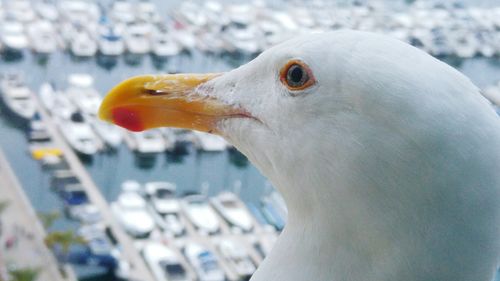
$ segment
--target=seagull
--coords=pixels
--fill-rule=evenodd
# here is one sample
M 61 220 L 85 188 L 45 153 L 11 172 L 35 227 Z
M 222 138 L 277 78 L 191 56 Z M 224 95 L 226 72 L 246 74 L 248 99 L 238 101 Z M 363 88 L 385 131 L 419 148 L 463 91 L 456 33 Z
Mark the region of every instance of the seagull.
M 163 126 L 192 129 L 220 135 L 242 152 L 267 177 L 283 196 L 288 208 L 287 224 L 272 251 L 253 275 L 251 281 L 402 281 L 491 281 L 497 269 L 500 249 L 500 122 L 490 104 L 471 81 L 452 67 L 405 43 L 379 34 L 348 30 L 299 36 L 269 49 L 247 64 L 226 73 L 151 75 L 133 77 L 115 86 L 105 98 L 99 110 L 99 117 L 135 132 Z

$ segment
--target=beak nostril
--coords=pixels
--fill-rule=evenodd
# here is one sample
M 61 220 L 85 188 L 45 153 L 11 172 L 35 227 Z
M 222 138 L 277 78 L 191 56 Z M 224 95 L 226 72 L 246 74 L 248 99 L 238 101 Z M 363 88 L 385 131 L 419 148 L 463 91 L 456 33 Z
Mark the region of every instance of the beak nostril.
M 165 91 L 160 90 L 148 89 L 144 89 L 143 92 L 145 94 L 154 96 L 163 95 L 167 95 L 170 93 Z

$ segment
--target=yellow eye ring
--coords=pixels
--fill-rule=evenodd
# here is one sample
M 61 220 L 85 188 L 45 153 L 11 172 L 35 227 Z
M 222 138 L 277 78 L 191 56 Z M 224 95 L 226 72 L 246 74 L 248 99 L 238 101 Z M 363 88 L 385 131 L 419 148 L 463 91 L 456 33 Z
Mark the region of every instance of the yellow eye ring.
M 280 71 L 280 80 L 289 90 L 294 91 L 298 91 L 306 89 L 317 83 L 312 72 L 308 65 L 303 62 L 299 60 L 290 60 Z

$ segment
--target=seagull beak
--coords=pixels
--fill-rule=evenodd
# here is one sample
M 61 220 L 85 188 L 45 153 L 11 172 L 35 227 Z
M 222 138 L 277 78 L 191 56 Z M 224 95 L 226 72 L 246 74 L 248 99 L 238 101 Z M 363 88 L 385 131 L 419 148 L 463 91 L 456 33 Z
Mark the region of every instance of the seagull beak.
M 173 127 L 197 130 L 214 133 L 218 133 L 217 122 L 222 119 L 247 115 L 241 108 L 236 108 L 207 95 L 200 86 L 222 74 L 173 74 L 171 75 L 146 75 L 134 77 L 124 81 L 113 88 L 105 98 L 101 105 L 98 113 L 100 118 L 132 131 L 140 131 L 160 127 Z

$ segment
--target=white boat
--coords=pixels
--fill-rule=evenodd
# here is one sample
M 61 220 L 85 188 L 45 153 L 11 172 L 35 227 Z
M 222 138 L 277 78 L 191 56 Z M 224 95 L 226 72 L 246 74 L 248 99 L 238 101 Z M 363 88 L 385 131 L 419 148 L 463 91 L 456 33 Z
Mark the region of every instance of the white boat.
M 197 149 L 205 151 L 210 152 L 224 151 L 227 147 L 227 142 L 222 138 L 216 135 L 205 133 L 204 132 L 194 131 L 194 144 Z
M 64 21 L 81 25 L 88 27 L 91 24 L 97 22 L 100 16 L 100 10 L 95 1 L 73 0 L 63 0 L 58 2 L 58 6 L 60 14 L 60 19 L 64 20 Z
M 91 37 L 88 33 L 84 31 L 79 31 L 81 32 L 77 32 L 70 42 L 70 49 L 73 55 L 77 56 L 78 57 L 90 57 L 95 55 L 97 51 L 97 44 Z
M 27 0 L 17 0 L 13 1 L 3 1 L 4 5 L 5 3 L 4 10 L 7 18 L 11 18 L 17 21 L 25 23 L 30 22 L 36 19 L 36 15 L 31 1 Z
M 111 203 L 111 209 L 118 221 L 120 223 L 127 233 L 136 238 L 141 238 L 148 237 L 155 228 L 155 223 L 151 215 L 147 209 L 147 204 L 145 200 L 141 195 L 140 191 L 130 188 L 133 186 L 131 181 L 125 181 L 122 187 L 122 191 L 115 202 Z
M 34 99 L 34 95 L 24 82 L 20 74 L 10 73 L 12 74 L 5 74 L 2 78 L 0 84 L 0 90 L 3 102 L 8 109 L 17 117 L 21 118 L 22 120 L 27 121 L 32 119 L 36 112 L 36 102 Z
M 133 146 L 136 151 L 143 154 L 163 153 L 166 149 L 165 142 L 159 130 L 148 130 L 148 131 L 133 133 L 129 133 L 130 136 L 133 143 Z
M 53 91 L 52 96 L 53 98 L 52 107 L 47 108 L 52 116 L 65 120 L 71 119 L 72 114 L 78 110 L 76 106 L 71 102 L 68 96 L 63 93 L 57 91 Z M 46 99 L 49 99 L 50 93 L 47 87 Z
M 142 254 L 146 262 L 154 276 L 157 281 L 186 281 L 193 280 L 192 276 L 189 276 L 184 266 L 181 262 L 176 252 L 168 247 L 161 243 L 155 242 L 148 242 L 142 250 Z
M 182 50 L 176 41 L 167 33 L 155 33 L 151 38 L 151 45 L 153 54 L 159 57 L 168 57 L 178 55 Z
M 111 56 L 115 56 L 120 55 L 124 52 L 125 48 L 125 44 L 123 39 L 121 35 L 117 33 L 113 27 L 109 26 L 104 29 L 101 33 L 98 39 L 98 43 L 100 52 L 104 55 Z
M 150 199 L 155 210 L 156 211 L 161 214 L 174 213 L 178 213 L 180 209 L 179 202 L 175 195 L 176 189 L 176 184 L 169 182 L 149 182 L 145 184 L 144 190 Z
M 9 50 L 16 51 L 20 51 L 28 47 L 29 43 L 27 36 L 26 37 L 24 27 L 21 22 L 9 20 L 4 20 L 6 21 L 0 22 L 0 40 L 2 44 L 4 49 Z
M 94 133 L 89 123 L 86 122 L 83 115 L 79 112 L 73 112 L 68 120 L 60 119 L 58 122 L 59 128 L 62 134 L 71 147 L 76 151 L 84 155 L 93 155 L 99 151 L 101 144 L 97 137 Z
M 102 98 L 94 87 L 94 80 L 90 74 L 70 74 L 68 77 L 68 86 L 64 94 L 69 97 L 71 101 L 75 104 L 80 111 L 87 115 L 96 116 L 100 105 L 102 101 Z
M 55 52 L 58 46 L 58 39 L 56 35 L 54 27 L 52 23 L 48 21 L 36 21 L 28 26 L 27 31 L 28 36 L 32 50 L 37 53 L 45 54 Z
M 115 21 L 123 23 L 131 23 L 135 21 L 135 15 L 134 8 L 131 2 L 124 0 L 117 0 L 119 1 L 114 1 L 111 7 L 110 13 L 110 17 Z
M 253 221 L 252 217 L 242 201 L 232 192 L 223 192 L 210 199 L 211 202 L 215 210 L 231 225 L 240 229 L 245 232 L 250 232 L 253 228 Z
M 260 257 L 265 258 L 272 250 L 276 242 L 277 238 L 277 236 L 273 234 L 269 234 L 267 235 L 263 235 L 254 245 L 257 251 L 262 256 Z
M 95 117 L 89 117 L 90 121 L 96 133 L 99 137 L 108 147 L 113 148 L 118 148 L 122 142 L 124 137 L 124 133 L 122 129 L 116 126 L 109 123 L 103 121 Z
M 136 5 L 136 18 L 140 21 L 155 23 L 157 23 L 161 21 L 161 17 L 156 6 L 153 2 L 145 0 L 140 0 Z
M 145 192 L 151 201 L 157 223 L 164 231 L 169 233 L 174 236 L 180 236 L 184 234 L 185 230 L 185 226 L 180 217 L 180 205 L 179 200 L 175 196 L 176 187 L 175 184 L 168 182 L 149 182 L 145 184 Z
M 214 254 L 205 247 L 195 242 L 190 242 L 185 247 L 183 251 L 186 257 L 189 262 L 193 267 L 195 271 L 198 276 L 198 280 L 203 281 L 225 281 L 225 275 L 218 262 Z
M 177 140 L 176 135 L 173 128 L 159 128 L 158 130 L 160 131 L 164 138 L 164 139 L 166 150 L 171 151 L 175 149 L 177 144 L 176 143 Z
M 187 217 L 191 222 L 197 229 L 201 234 L 214 234 L 219 232 L 220 227 L 220 223 L 216 213 L 215 212 L 208 203 L 205 196 L 199 195 L 191 195 L 184 197 L 181 201 L 181 205 Z
M 232 23 L 226 30 L 223 35 L 228 51 L 233 52 L 239 52 L 245 54 L 253 54 L 257 53 L 262 50 L 263 42 L 263 38 L 261 33 L 255 26 L 251 25 L 244 25 L 240 23 Z
M 149 37 L 151 32 L 151 25 L 144 23 L 139 24 L 134 24 L 129 26 L 126 30 L 124 38 L 127 51 L 132 54 L 145 54 L 151 51 L 151 46 Z
M 218 250 L 226 263 L 236 272 L 240 280 L 245 280 L 249 279 L 256 270 L 256 266 L 253 262 L 249 255 L 249 254 L 244 245 L 240 244 L 233 240 L 225 239 L 221 240 L 217 246 Z
M 40 18 L 53 22 L 57 21 L 59 17 L 59 13 L 56 6 L 54 4 L 44 1 L 38 1 L 34 4 L 35 12 L 37 13 Z
M 70 217 L 79 221 L 85 224 L 93 224 L 102 221 L 102 217 L 98 207 L 90 203 L 86 204 L 85 204 L 73 206 L 69 207 L 69 208 L 68 212 Z

